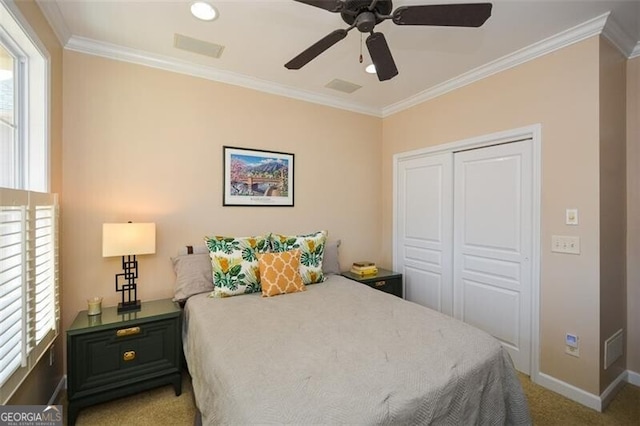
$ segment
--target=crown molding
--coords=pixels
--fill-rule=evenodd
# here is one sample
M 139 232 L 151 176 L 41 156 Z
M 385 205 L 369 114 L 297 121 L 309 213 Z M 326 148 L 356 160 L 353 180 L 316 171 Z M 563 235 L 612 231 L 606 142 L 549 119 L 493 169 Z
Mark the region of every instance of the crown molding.
M 22 13 L 15 0 L 0 0 L 0 5 L 3 5 L 6 10 L 20 28 L 21 28 L 25 35 L 25 40 L 19 39 L 20 42 L 28 40 L 35 48 L 35 50 L 44 57 L 48 61 L 51 57 L 46 45 L 42 42 L 37 33 Z M 49 65 L 47 63 L 47 74 Z M 33 52 L 29 52 L 28 55 Z
M 45 0 L 36 0 L 36 2 L 55 34 L 58 40 L 63 47 L 67 44 L 72 35 L 60 10 L 57 1 Z
M 635 46 L 629 58 L 630 59 L 640 56 L 640 40 Z
M 78 52 L 141 65 L 173 72 L 185 74 L 210 80 L 243 87 L 268 93 L 364 114 L 381 117 L 381 112 L 379 108 L 373 108 L 354 103 L 346 102 L 331 96 L 310 92 L 236 73 L 216 69 L 212 67 L 179 60 L 174 58 L 81 37 L 72 36 L 66 45 L 66 49 Z
M 383 118 L 391 115 L 475 82 L 497 73 L 514 67 L 588 38 L 601 33 L 606 23 L 610 13 L 608 12 L 597 17 L 536 43 L 474 69 L 419 93 L 404 100 L 383 108 L 382 113 Z
M 622 28 L 614 18 L 611 15 L 607 20 L 602 32 L 602 35 L 610 41 L 625 57 L 630 58 L 639 42 L 636 40 L 625 31 Z

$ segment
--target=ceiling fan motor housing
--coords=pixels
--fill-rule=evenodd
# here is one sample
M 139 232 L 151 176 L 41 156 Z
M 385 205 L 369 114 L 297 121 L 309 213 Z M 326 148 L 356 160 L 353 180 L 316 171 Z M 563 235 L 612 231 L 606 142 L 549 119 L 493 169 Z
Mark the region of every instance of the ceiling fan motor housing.
M 371 12 L 367 11 L 366 12 L 362 12 L 357 16 L 356 21 L 356 26 L 360 32 L 364 33 L 368 33 L 372 31 L 376 24 L 377 24 L 375 15 Z
M 369 11 L 369 7 L 374 2 L 371 0 L 346 0 L 345 5 L 341 14 L 342 19 L 350 26 L 355 23 L 359 31 L 364 32 L 369 32 L 373 30 L 373 27 L 384 20 L 377 17 L 379 15 L 387 16 L 391 14 L 393 6 L 391 0 L 378 0 L 375 5 L 373 11 Z

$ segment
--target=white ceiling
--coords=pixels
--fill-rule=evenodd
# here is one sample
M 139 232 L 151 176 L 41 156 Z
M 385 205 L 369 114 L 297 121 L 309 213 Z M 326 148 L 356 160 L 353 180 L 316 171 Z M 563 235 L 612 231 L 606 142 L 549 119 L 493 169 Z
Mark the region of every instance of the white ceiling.
M 262 0 L 210 1 L 220 12 L 219 18 L 211 22 L 199 21 L 189 13 L 190 0 L 37 0 L 65 48 L 178 71 L 379 116 L 384 116 L 438 94 L 579 40 L 602 32 L 628 57 L 640 55 L 640 0 L 626 1 L 564 0 L 544 1 L 494 0 L 492 17 L 480 28 L 397 26 L 388 20 L 376 26 L 376 31 L 384 32 L 400 74 L 388 82 L 379 82 L 376 76 L 364 73 L 369 57 L 364 46 L 364 64 L 359 63 L 360 33 L 352 30 L 346 38 L 297 71 L 287 70 L 283 65 L 309 46 L 335 29 L 347 27 L 340 15 L 290 0 Z M 176 33 L 225 46 L 221 57 L 216 59 L 176 49 L 172 44 Z M 324 87 L 335 78 L 363 86 L 350 95 Z M 473 2 L 478 0 L 395 0 L 394 9 L 401 5 Z

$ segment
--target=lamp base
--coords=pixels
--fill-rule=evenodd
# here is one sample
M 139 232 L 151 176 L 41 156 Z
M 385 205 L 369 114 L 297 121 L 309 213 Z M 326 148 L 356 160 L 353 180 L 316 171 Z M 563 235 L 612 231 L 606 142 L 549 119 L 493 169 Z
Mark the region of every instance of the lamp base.
M 118 314 L 131 312 L 135 311 L 139 311 L 141 308 L 141 301 L 139 300 L 129 302 L 121 303 L 118 304 L 117 311 Z

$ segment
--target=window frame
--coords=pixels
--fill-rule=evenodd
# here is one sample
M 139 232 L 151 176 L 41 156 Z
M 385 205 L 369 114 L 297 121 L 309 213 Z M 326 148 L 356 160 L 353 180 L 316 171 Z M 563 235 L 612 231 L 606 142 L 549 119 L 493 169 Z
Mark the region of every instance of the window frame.
M 21 48 L 16 44 L 2 27 L 0 27 L 0 44 L 11 56 L 14 62 L 13 71 L 13 123 L 5 123 L 13 128 L 13 143 L 15 151 L 12 178 L 14 185 L 10 188 L 24 188 L 25 145 L 22 141 L 25 136 L 25 132 L 26 128 L 24 127 L 25 117 L 24 110 L 26 85 L 27 81 L 26 76 L 26 64 L 27 56 Z
M 19 160 L 20 173 L 19 184 L 13 188 L 47 193 L 51 191 L 51 135 L 50 122 L 51 100 L 50 92 L 51 82 L 51 56 L 37 34 L 20 11 L 14 0 L 0 0 L 0 10 L 8 13 L 0 13 L 0 31 L 6 46 L 13 53 L 18 53 L 21 57 L 19 70 L 22 74 L 23 81 L 15 96 L 20 104 L 18 112 L 20 121 L 18 132 L 18 145 L 22 156 Z
M 60 333 L 59 245 L 59 211 L 57 195 L 51 193 L 51 128 L 50 124 L 51 108 L 51 56 L 37 34 L 22 14 L 15 0 L 0 0 L 0 35 L 3 44 L 12 55 L 18 54 L 20 58 L 14 65 L 14 101 L 15 122 L 17 126 L 19 157 L 16 164 L 20 168 L 18 182 L 11 188 L 0 188 L 0 206 L 22 206 L 27 216 L 24 223 L 27 228 L 22 234 L 21 243 L 26 251 L 22 260 L 24 275 L 20 277 L 23 299 L 22 334 L 29 341 L 24 341 L 21 351 L 21 366 L 12 371 L 0 385 L 0 404 L 6 404 L 50 348 Z M 38 320 L 37 297 L 42 295 L 36 292 L 40 270 L 36 262 L 38 230 L 37 217 L 39 206 L 51 207 L 53 222 L 51 226 L 53 237 L 51 245 L 53 252 L 53 273 L 47 278 L 52 284 L 43 291 L 53 293 L 53 310 L 47 313 L 50 324 L 37 335 L 35 327 Z M 18 74 L 22 76 L 20 83 L 16 84 Z M 7 254 L 0 251 L 0 257 Z

